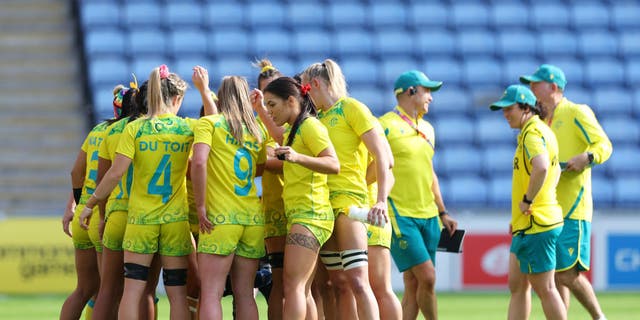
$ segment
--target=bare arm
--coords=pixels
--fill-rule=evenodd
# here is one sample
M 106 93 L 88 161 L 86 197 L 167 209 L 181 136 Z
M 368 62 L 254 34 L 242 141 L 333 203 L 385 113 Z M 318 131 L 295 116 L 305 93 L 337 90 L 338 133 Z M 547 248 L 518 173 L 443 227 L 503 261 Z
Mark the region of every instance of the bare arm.
M 191 179 L 193 187 L 194 199 L 199 219 L 200 228 L 202 232 L 210 233 L 213 227 L 213 225 L 207 217 L 206 204 L 206 192 L 207 170 L 207 164 L 209 153 L 211 149 L 209 145 L 202 143 L 196 143 L 193 147 L 193 154 L 191 162 Z
M 387 198 L 392 185 L 390 184 L 391 180 L 391 173 L 390 169 L 393 164 L 393 158 L 390 152 L 390 148 L 386 140 L 376 127 L 366 132 L 360 137 L 374 159 L 376 175 L 378 186 L 378 190 L 376 203 L 371 209 L 369 213 L 369 220 L 380 226 L 382 221 L 388 222 L 387 205 Z M 376 223 L 377 220 L 381 223 Z
M 72 188 L 76 189 L 77 188 L 81 188 L 83 187 L 86 169 L 86 154 L 84 151 L 80 150 L 77 156 L 70 174 L 71 174 L 71 180 Z
M 532 168 L 530 178 L 529 184 L 525 195 L 528 200 L 533 201 L 540 190 L 543 184 L 548 173 L 549 163 L 548 155 L 545 153 L 538 155 L 531 159 Z M 529 209 L 530 205 L 522 201 L 520 201 L 519 207 L 522 212 L 527 214 L 531 213 Z M 519 196 L 518 194 L 513 196 Z
M 252 106 L 265 126 L 269 134 L 278 144 L 283 145 L 283 135 L 285 130 L 284 127 L 278 126 L 269 115 L 264 105 L 262 92 L 258 89 L 254 89 L 251 93 L 251 98 Z
M 457 227 L 457 221 L 452 218 L 448 213 L 445 206 L 441 192 L 439 184 L 439 180 L 435 171 L 432 167 L 433 180 L 432 187 L 432 191 L 434 196 L 434 200 L 438 209 L 439 215 L 444 227 L 445 227 L 452 237 Z
M 212 92 L 209 88 L 209 77 L 207 69 L 200 66 L 196 66 L 193 68 L 192 81 L 199 92 L 203 103 L 204 109 L 204 115 L 209 115 L 218 113 L 217 107 L 214 100 L 212 96 Z
M 327 174 L 338 174 L 340 170 L 340 164 L 334 149 L 332 145 L 331 145 L 322 151 L 315 157 L 297 153 L 290 146 L 279 147 L 274 150 L 276 154 L 285 154 L 285 161 L 288 161 L 292 163 L 296 163 L 306 168 L 316 172 Z

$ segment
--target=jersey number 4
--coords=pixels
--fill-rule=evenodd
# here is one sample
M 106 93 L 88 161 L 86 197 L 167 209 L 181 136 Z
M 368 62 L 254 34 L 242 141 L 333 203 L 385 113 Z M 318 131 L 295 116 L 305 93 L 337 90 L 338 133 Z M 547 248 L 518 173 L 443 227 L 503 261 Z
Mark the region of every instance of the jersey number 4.
M 162 195 L 162 203 L 168 203 L 169 199 L 172 194 L 171 177 L 171 168 L 170 155 L 166 153 L 162 158 L 151 179 L 149 183 L 147 193 L 153 195 Z M 163 177 L 162 184 L 159 184 L 161 177 Z

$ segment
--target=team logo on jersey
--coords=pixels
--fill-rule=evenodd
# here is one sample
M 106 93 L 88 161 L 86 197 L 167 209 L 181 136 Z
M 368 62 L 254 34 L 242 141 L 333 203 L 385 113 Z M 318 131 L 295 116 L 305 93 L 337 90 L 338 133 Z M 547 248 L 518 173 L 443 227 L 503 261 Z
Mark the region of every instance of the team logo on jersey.
M 338 119 L 335 117 L 334 117 L 330 119 L 329 124 L 330 127 L 335 127 L 337 125 Z

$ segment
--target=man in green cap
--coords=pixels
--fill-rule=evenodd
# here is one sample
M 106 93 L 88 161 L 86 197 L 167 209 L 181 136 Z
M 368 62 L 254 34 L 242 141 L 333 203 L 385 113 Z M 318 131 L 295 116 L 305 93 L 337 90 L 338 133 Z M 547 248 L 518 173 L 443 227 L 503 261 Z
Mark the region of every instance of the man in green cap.
M 557 198 L 563 210 L 565 224 L 557 245 L 556 285 L 568 310 L 570 299 L 570 290 L 591 315 L 593 319 L 605 319 L 591 284 L 581 272 L 588 271 L 590 267 L 590 254 L 591 224 L 593 209 L 591 186 L 591 166 L 606 162 L 612 153 L 612 145 L 589 106 L 570 102 L 563 94 L 567 82 L 564 72 L 556 66 L 543 64 L 532 75 L 519 77 L 521 82 L 529 85 L 541 105 L 545 120 L 557 137 L 559 146 L 559 160 L 563 171 L 557 187 Z
M 454 233 L 458 223 L 449 216 L 443 201 L 433 163 L 435 137 L 433 127 L 421 117 L 429 111 L 429 106 L 433 99 L 431 93 L 442 87 L 442 82 L 430 80 L 423 72 L 412 70 L 401 74 L 395 83 L 394 90 L 398 105 L 379 119 L 389 143 L 395 161 L 394 170 L 395 182 L 388 196 L 389 215 L 393 229 L 391 237 L 391 254 L 398 268 L 403 274 L 405 289 L 402 304 L 404 319 L 415 319 L 420 311 L 426 319 L 437 319 L 437 307 L 435 289 L 435 256 L 440 236 L 439 219 L 449 233 Z
M 541 110 L 537 107 L 535 95 L 524 85 L 511 85 L 505 91 L 501 99 L 490 106 L 491 111 L 501 110 L 511 128 L 520 130 L 517 141 L 517 146 L 513 161 L 511 226 L 512 238 L 509 261 L 509 287 L 511 294 L 508 312 L 508 319 L 528 319 L 531 307 L 530 287 L 534 289 L 541 301 L 546 319 L 566 319 L 567 313 L 554 282 L 554 276 L 556 265 L 556 251 L 557 239 L 562 231 L 563 221 L 562 209 L 556 200 L 556 185 L 561 171 L 558 161 L 558 144 L 555 136 L 551 130 L 539 117 Z

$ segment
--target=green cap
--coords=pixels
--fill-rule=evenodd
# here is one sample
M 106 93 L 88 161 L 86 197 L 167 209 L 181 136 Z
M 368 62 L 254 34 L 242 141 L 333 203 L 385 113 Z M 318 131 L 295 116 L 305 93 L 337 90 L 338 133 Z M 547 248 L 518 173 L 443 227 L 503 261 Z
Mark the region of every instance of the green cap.
M 411 70 L 403 73 L 399 76 L 395 82 L 394 87 L 394 93 L 397 95 L 405 91 L 411 87 L 422 86 L 428 88 L 432 91 L 437 91 L 442 85 L 442 81 L 433 81 L 428 78 L 424 73 L 416 70 Z
M 490 105 L 490 109 L 493 111 L 499 110 L 510 106 L 516 103 L 520 103 L 527 104 L 531 106 L 536 106 L 536 98 L 532 91 L 528 87 L 523 85 L 516 84 L 514 85 L 510 85 L 504 92 L 500 100 Z
M 555 66 L 548 64 L 542 64 L 538 68 L 533 75 L 520 77 L 520 82 L 524 84 L 529 84 L 532 82 L 539 82 L 543 81 L 551 83 L 555 83 L 560 89 L 564 90 L 565 86 L 567 82 L 564 72 L 559 68 Z

